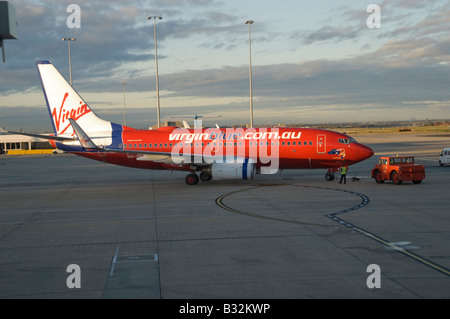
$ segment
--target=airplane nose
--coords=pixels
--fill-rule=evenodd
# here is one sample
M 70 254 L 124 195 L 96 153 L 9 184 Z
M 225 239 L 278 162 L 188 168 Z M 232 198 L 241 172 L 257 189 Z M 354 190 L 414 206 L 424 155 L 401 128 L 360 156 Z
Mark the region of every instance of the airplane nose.
M 364 160 L 369 158 L 373 156 L 374 155 L 374 151 L 371 148 L 361 144 L 359 144 L 358 152 L 361 158 L 360 160 Z

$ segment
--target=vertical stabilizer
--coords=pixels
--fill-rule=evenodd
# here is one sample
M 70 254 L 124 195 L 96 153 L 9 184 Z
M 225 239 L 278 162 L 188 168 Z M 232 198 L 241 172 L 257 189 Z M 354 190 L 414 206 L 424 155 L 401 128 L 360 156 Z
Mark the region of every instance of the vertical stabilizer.
M 74 136 L 73 128 L 69 122 L 69 118 L 76 120 L 84 129 L 87 133 L 98 132 L 107 132 L 112 130 L 110 122 L 103 120 L 96 116 L 89 106 L 85 102 L 54 66 L 48 61 L 37 61 L 36 63 L 41 82 L 53 127 L 56 134 Z

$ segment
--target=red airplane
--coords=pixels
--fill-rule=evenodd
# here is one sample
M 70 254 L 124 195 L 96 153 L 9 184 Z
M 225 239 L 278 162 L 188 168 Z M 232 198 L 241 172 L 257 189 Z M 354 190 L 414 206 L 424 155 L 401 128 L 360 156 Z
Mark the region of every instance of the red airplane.
M 152 130 L 135 129 L 103 120 L 97 116 L 59 72 L 48 60 L 36 62 L 55 135 L 50 136 L 31 134 L 24 134 L 47 138 L 55 148 L 88 158 L 113 164 L 144 169 L 175 170 L 190 172 L 185 179 L 187 185 L 196 185 L 199 180 L 208 181 L 212 179 L 253 179 L 256 173 L 271 174 L 284 169 L 327 169 L 326 180 L 334 180 L 334 173 L 343 165 L 351 165 L 371 157 L 374 153 L 372 149 L 359 143 L 348 135 L 327 130 L 306 128 L 216 128 L 188 129 L 176 127 L 164 127 Z

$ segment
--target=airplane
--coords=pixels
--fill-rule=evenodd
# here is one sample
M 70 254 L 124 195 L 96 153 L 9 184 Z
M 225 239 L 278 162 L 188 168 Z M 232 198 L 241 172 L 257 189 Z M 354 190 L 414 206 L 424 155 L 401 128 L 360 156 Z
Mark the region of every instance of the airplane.
M 197 119 L 204 118 L 204 116 L 200 116 L 196 114 L 195 114 L 193 118 L 194 120 L 194 128 L 201 128 L 201 123 L 202 121 Z M 183 122 L 184 127 L 189 129 L 191 128 L 187 121 L 183 120 L 182 122 Z M 178 119 L 183 117 L 172 117 L 170 118 L 174 118 Z M 216 117 L 223 117 L 220 115 Z M 215 126 L 219 128 L 218 124 Z
M 328 130 L 307 128 L 200 128 L 191 129 L 175 127 L 163 127 L 156 129 L 137 129 L 107 121 L 97 116 L 93 111 L 50 61 L 37 61 L 36 65 L 54 131 L 52 136 L 36 134 L 20 133 L 49 139 L 52 146 L 60 150 L 91 159 L 117 165 L 144 169 L 184 171 L 188 173 L 184 181 L 189 185 L 194 185 L 201 181 L 208 181 L 212 179 L 245 180 L 254 178 L 256 174 L 271 174 L 287 169 L 327 169 L 326 180 L 334 180 L 334 173 L 343 165 L 352 165 L 371 157 L 374 153 L 372 149 L 358 142 L 348 135 Z

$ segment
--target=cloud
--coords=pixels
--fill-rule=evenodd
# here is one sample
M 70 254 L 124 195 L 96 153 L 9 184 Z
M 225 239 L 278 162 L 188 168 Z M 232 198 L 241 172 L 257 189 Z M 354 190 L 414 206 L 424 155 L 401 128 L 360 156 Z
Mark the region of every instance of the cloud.
M 160 74 L 161 102 L 167 115 L 189 111 L 193 113 L 220 112 L 235 120 L 247 116 L 249 88 L 248 55 L 248 29 L 243 27 L 243 17 L 236 8 L 229 10 L 224 2 L 201 0 L 141 1 L 139 6 L 121 1 L 77 1 L 81 8 L 82 28 L 68 30 L 66 6 L 74 1 L 40 0 L 17 0 L 12 3 L 16 8 L 19 25 L 19 40 L 6 43 L 7 64 L 0 65 L 0 107 L 9 105 L 26 106 L 25 102 L 18 105 L 10 101 L 20 92 L 27 96 L 40 93 L 40 85 L 34 63 L 36 59 L 49 59 L 68 78 L 67 43 L 60 40 L 67 36 L 78 38 L 71 44 L 74 85 L 81 94 L 98 95 L 89 104 L 99 104 L 102 111 L 114 115 L 113 108 L 122 106 L 122 81 L 126 80 L 127 96 L 132 100 L 135 94 L 135 114 L 139 113 L 138 109 L 153 104 L 155 90 L 153 36 L 153 22 L 146 19 L 150 15 L 162 15 L 164 20 L 157 22 Z M 300 22 L 273 31 L 273 21 L 260 21 L 252 34 L 253 72 L 253 89 L 256 117 L 278 121 L 296 119 L 309 120 L 347 118 L 372 118 L 405 112 L 439 111 L 439 116 L 447 116 L 443 107 L 450 100 L 448 87 L 450 66 L 450 4 L 447 0 L 430 2 L 398 0 L 381 1 L 382 29 L 368 29 L 366 25 L 367 13 L 365 4 L 358 7 L 341 6 L 328 10 L 314 27 L 303 28 Z M 31 101 L 29 106 L 44 103 L 42 99 Z M 438 101 L 427 104 L 422 101 Z

